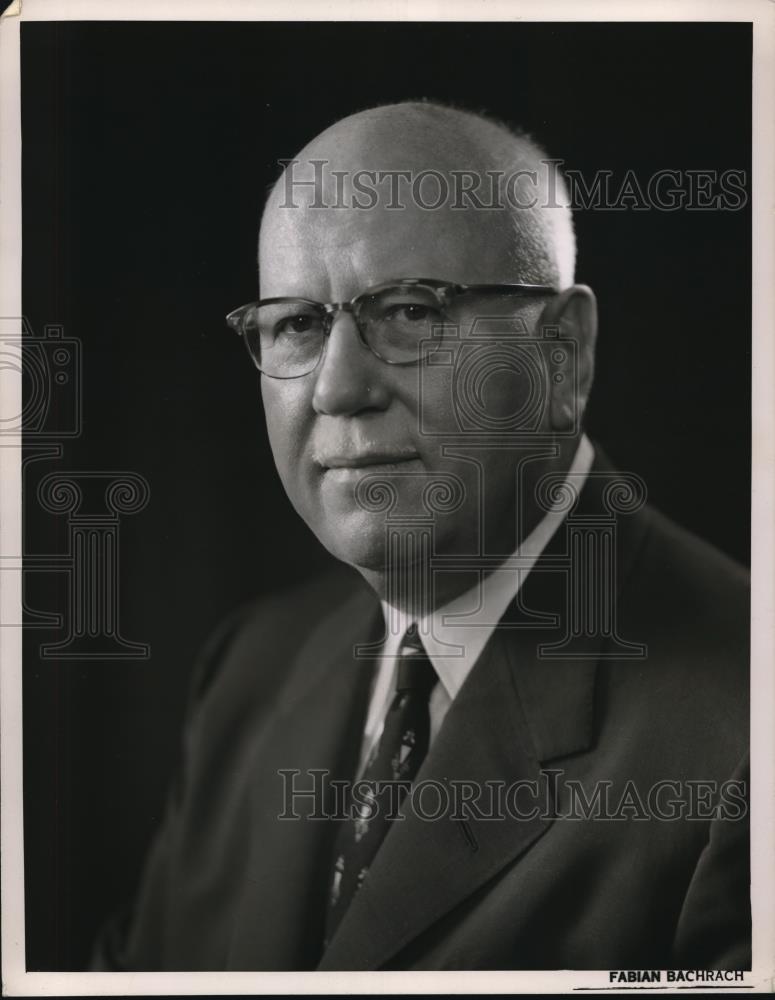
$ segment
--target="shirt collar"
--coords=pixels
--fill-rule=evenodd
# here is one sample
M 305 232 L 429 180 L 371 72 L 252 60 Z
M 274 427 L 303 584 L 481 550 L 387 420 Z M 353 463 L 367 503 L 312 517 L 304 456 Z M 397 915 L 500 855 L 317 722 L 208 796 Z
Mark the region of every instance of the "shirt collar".
M 564 519 L 566 513 L 556 505 L 549 510 L 535 528 L 521 542 L 512 556 L 522 559 L 520 569 L 502 568 L 492 571 L 465 593 L 418 621 L 418 631 L 426 651 L 450 699 L 454 699 L 484 648 L 511 601 L 515 599 L 529 573 Z M 402 639 L 414 618 L 382 601 L 383 611 L 388 628 L 383 653 L 388 656 L 397 656 Z M 594 448 L 585 434 L 581 439 L 567 476 L 566 483 L 572 478 L 577 489 L 583 486 L 594 460 Z

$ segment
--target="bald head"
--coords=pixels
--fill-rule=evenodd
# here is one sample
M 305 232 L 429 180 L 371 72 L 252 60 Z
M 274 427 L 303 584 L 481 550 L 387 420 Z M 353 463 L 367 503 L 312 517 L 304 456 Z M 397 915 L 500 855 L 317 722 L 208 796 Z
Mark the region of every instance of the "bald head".
M 274 294 L 263 285 L 280 245 L 336 256 L 342 247 L 365 241 L 401 248 L 403 260 L 385 264 L 392 278 L 412 275 L 468 282 L 525 282 L 565 287 L 573 283 L 575 248 L 571 218 L 563 182 L 535 142 L 484 116 L 432 103 L 406 102 L 366 110 L 340 120 L 316 137 L 287 166 L 268 198 L 261 230 L 262 295 Z M 455 274 L 437 270 L 447 262 L 439 259 L 435 273 L 409 268 L 411 256 L 419 257 L 437 241 L 465 253 Z

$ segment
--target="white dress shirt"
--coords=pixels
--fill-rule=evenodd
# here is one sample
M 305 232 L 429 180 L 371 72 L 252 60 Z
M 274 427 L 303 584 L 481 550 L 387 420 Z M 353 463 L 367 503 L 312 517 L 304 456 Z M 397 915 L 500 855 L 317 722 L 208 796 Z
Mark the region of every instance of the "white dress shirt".
M 550 509 L 534 529 L 517 547 L 514 556 L 521 559 L 521 567 L 495 569 L 462 595 L 417 622 L 420 638 L 440 680 L 432 691 L 429 706 L 431 744 L 438 732 L 449 708 L 508 606 L 516 597 L 531 569 L 564 519 L 565 512 L 554 507 Z M 412 617 L 382 602 L 385 621 L 391 621 L 374 681 L 364 730 L 358 774 L 362 773 L 370 752 L 381 736 L 386 716 L 393 698 L 399 649 L 407 628 L 414 622 Z M 580 489 L 592 465 L 595 451 L 587 437 L 583 435 L 568 473 L 568 479 L 574 478 L 574 488 Z

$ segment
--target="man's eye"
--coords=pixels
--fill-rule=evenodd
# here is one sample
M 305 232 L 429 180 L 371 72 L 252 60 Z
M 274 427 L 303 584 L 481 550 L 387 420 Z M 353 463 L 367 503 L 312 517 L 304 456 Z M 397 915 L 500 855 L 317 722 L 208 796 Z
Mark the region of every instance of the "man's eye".
M 384 318 L 389 321 L 395 321 L 405 323 L 425 323 L 436 311 L 427 305 L 419 304 L 402 304 L 389 307 L 385 312 Z
M 312 331 L 319 325 L 319 321 L 318 317 L 308 314 L 300 314 L 288 317 L 276 324 L 275 331 L 276 335 L 289 334 L 301 334 Z

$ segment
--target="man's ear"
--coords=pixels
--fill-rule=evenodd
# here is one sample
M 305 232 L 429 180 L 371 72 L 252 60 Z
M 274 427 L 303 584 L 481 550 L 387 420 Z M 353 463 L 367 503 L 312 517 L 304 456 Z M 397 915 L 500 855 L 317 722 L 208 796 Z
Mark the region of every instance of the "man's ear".
M 566 432 L 579 429 L 594 378 L 594 359 L 597 330 L 597 304 L 593 291 L 587 285 L 573 285 L 552 298 L 545 307 L 539 320 L 539 329 L 546 342 L 550 376 L 550 399 L 549 416 L 552 430 Z M 557 341 L 556 347 L 551 346 L 553 339 Z

